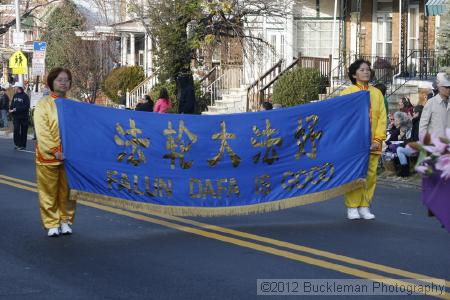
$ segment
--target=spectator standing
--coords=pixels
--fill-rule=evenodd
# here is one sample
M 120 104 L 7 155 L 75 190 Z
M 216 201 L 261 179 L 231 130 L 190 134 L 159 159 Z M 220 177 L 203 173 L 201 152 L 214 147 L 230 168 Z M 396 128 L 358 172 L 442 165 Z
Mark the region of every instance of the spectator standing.
M 117 94 L 119 98 L 119 104 L 124 106 L 125 108 L 126 104 L 126 95 L 121 91 L 123 90 L 118 90 Z
M 15 149 L 20 150 L 25 150 L 26 148 L 28 127 L 29 123 L 29 118 L 30 100 L 28 96 L 24 91 L 23 84 L 18 82 L 14 84 L 15 92 L 13 99 L 11 103 L 9 112 L 13 115 L 14 135 L 14 139 Z
M 405 113 L 410 117 L 412 118 L 414 113 L 413 112 L 413 108 L 414 108 L 410 101 L 411 100 L 407 97 L 403 97 L 399 99 L 399 105 L 400 111 Z
M 2 124 L 2 128 L 7 128 L 8 126 L 8 116 L 9 102 L 9 98 L 7 94 L 6 95 L 6 91 L 4 88 L 0 88 L 0 114 Z
M 169 98 L 167 89 L 163 87 L 160 91 L 159 97 L 154 107 L 154 110 L 152 111 L 159 113 L 167 113 L 167 111 L 171 108 L 171 104 Z
M 447 77 L 440 79 L 438 84 L 439 90 L 439 94 L 429 100 L 424 107 L 420 120 L 419 127 L 419 135 L 425 135 L 428 131 L 428 133 L 438 135 L 436 136 L 444 137 L 446 128 L 450 128 L 450 108 L 449 104 L 450 90 L 450 79 Z
M 387 89 L 386 85 L 382 83 L 378 83 L 373 86 L 378 89 L 379 89 L 383 96 L 385 108 L 386 110 L 386 114 L 389 115 L 389 106 L 386 95 Z

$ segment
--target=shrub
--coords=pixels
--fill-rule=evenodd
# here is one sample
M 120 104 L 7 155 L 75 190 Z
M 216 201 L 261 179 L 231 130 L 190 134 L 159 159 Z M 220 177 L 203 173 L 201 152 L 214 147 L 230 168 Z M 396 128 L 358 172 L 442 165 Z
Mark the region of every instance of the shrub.
M 102 89 L 105 94 L 116 103 L 120 102 L 117 93 L 121 89 L 125 95 L 127 90 L 131 90 L 146 78 L 145 77 L 144 72 L 142 68 L 138 66 L 133 66 L 129 67 L 123 67 L 117 68 L 111 71 L 105 79 L 102 85 Z
M 307 68 L 296 68 L 296 69 L 289 71 L 278 79 L 274 86 L 273 93 L 273 102 L 281 104 L 284 107 L 292 106 L 306 103 L 318 99 L 318 94 L 322 92 L 325 87 L 326 79 L 320 74 L 319 70 Z
M 194 81 L 194 85 L 195 91 L 196 100 L 195 113 L 197 114 L 201 114 L 202 112 L 207 110 L 208 100 L 209 100 L 207 96 L 203 94 L 201 89 L 201 85 L 200 81 Z

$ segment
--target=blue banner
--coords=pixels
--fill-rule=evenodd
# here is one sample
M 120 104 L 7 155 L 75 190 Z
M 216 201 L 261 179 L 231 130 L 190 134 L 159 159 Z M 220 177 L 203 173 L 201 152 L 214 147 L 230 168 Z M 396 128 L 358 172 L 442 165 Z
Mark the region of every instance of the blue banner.
M 357 93 L 309 104 L 289 108 L 258 112 L 212 116 L 204 115 L 162 114 L 114 109 L 61 99 L 56 100 L 66 169 L 72 198 L 88 200 L 139 211 L 156 211 L 177 215 L 203 215 L 208 216 L 270 211 L 328 199 L 362 186 L 367 173 L 370 145 L 369 94 L 366 90 Z

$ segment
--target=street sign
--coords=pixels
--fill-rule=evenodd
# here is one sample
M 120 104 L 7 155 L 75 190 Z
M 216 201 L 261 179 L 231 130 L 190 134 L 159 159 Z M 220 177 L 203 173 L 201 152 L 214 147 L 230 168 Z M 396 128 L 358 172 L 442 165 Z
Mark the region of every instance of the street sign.
M 41 51 L 45 52 L 46 50 L 46 42 L 36 41 L 34 41 L 33 44 L 33 51 Z
M 32 71 L 32 75 L 35 76 L 43 76 L 45 73 L 45 64 L 46 46 L 46 42 L 36 41 L 33 44 L 33 48 Z
M 25 37 L 24 32 L 13 32 L 13 44 L 17 46 L 23 46 L 25 42 Z
M 24 53 L 19 50 L 12 54 L 12 55 L 9 59 L 9 68 L 13 68 L 13 74 L 27 74 L 28 64 L 28 63 L 27 59 Z

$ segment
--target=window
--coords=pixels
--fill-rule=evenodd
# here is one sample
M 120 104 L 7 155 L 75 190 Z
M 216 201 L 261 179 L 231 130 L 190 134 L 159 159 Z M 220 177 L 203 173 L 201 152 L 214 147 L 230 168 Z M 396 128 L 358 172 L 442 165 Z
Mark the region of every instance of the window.
M 379 0 L 378 0 L 376 6 L 377 4 L 377 11 L 380 12 L 392 12 L 393 8 L 392 7 L 392 1 L 388 0 L 383 0 L 385 1 Z
M 383 57 L 388 57 L 392 56 L 392 18 L 389 14 L 383 13 L 379 13 L 376 19 L 376 55 Z
M 296 49 L 296 53 L 300 52 L 304 55 L 309 56 L 324 57 L 328 57 L 331 53 L 331 48 L 333 36 L 332 32 L 333 24 L 333 20 L 299 20 L 297 23 L 297 32 Z M 337 24 L 336 29 L 336 46 L 338 43 L 338 30 L 339 26 Z M 333 53 L 337 56 L 338 53 Z

